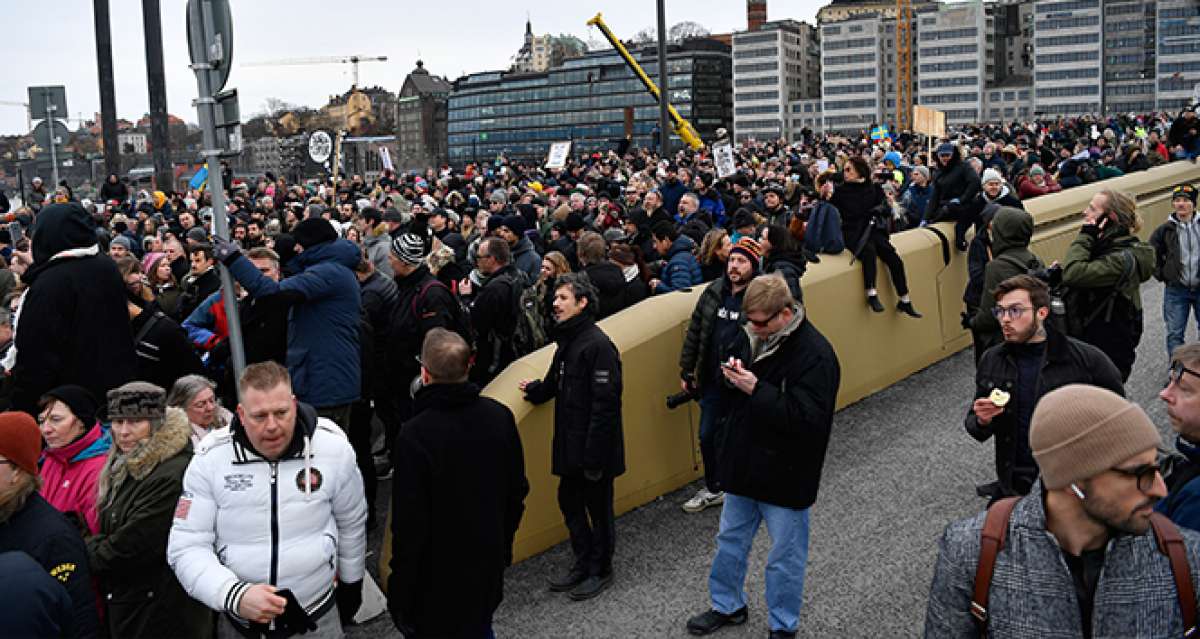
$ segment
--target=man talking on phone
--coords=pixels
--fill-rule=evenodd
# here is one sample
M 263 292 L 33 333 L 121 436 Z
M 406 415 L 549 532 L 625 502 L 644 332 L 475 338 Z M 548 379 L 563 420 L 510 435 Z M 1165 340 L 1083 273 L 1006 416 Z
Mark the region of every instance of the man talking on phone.
M 1083 224 L 1079 234 L 1069 247 L 1062 265 L 1062 282 L 1070 291 L 1066 298 L 1068 334 L 1097 347 L 1109 357 L 1120 372 L 1124 383 L 1128 380 L 1143 330 L 1143 316 L 1140 285 L 1152 276 L 1155 266 L 1154 247 L 1135 236 L 1142 224 L 1135 199 L 1124 193 L 1106 189 L 1095 194 L 1083 214 Z

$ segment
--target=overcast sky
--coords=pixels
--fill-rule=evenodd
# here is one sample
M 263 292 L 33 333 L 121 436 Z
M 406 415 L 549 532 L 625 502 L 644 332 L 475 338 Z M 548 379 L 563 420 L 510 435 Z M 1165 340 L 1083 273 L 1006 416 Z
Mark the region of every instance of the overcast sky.
M 243 119 L 264 110 L 265 99 L 272 97 L 317 108 L 352 84 L 350 65 L 240 67 L 246 62 L 356 54 L 389 57 L 388 62 L 360 64 L 361 83 L 397 91 L 419 56 L 432 73 L 454 79 L 465 73 L 505 68 L 521 44 L 528 9 L 535 34 L 564 33 L 600 40 L 599 33 L 585 24 L 599 10 L 618 36 L 625 39 L 656 22 L 654 0 L 600 0 L 563 2 L 495 0 L 429 2 L 366 0 L 230 0 L 234 22 L 234 67 L 226 88 L 238 88 Z M 5 59 L 0 101 L 26 102 L 28 85 L 65 85 L 70 117 L 90 119 L 99 109 L 92 0 L 52 0 L 53 12 L 45 1 L 1 0 L 8 29 L 0 42 L 0 59 Z M 141 0 L 110 0 L 117 116 L 134 121 L 148 111 Z M 186 0 L 161 0 L 168 111 L 192 123 L 198 119 L 191 103 L 198 87 L 188 66 L 185 20 Z M 746 0 L 666 0 L 668 26 L 683 20 L 696 21 L 716 34 L 746 28 Z M 769 19 L 813 20 L 821 0 L 769 0 Z M 0 135 L 27 132 L 25 110 L 0 104 Z

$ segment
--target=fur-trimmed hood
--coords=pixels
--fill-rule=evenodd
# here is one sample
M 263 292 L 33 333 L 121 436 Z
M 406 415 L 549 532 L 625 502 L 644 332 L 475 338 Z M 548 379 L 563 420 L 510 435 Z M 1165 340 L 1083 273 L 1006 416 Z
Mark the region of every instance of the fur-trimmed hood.
M 168 406 L 163 425 L 154 432 L 129 453 L 122 453 L 114 443 L 100 476 L 98 504 L 102 506 L 107 503 L 109 496 L 117 490 L 127 476 L 139 481 L 147 477 L 160 463 L 173 457 L 190 445 L 191 428 L 186 413 L 181 409 Z

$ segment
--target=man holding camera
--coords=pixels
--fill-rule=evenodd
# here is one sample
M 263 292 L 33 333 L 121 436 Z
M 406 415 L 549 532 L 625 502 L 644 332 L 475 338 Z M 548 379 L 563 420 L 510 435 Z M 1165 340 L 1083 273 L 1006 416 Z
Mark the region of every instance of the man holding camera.
M 730 251 L 725 275 L 708 285 L 694 308 L 680 355 L 681 385 L 683 392 L 699 400 L 701 412 L 699 433 L 700 445 L 705 471 L 705 485 L 681 507 L 687 512 L 698 512 L 724 502 L 724 493 L 714 490 L 717 466 L 713 437 L 721 412 L 722 377 L 720 363 L 726 360 L 728 347 L 735 342 L 745 322 L 741 312 L 743 294 L 750 281 L 760 272 L 761 248 L 756 240 L 743 236 Z

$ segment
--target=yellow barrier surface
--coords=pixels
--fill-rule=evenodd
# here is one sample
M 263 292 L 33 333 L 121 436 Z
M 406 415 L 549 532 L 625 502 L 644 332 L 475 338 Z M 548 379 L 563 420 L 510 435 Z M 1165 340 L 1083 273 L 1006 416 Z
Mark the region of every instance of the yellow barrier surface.
M 933 230 L 915 229 L 894 235 L 891 240 L 904 260 L 912 301 L 925 318 L 918 321 L 893 310 L 897 301 L 885 268 L 880 264 L 878 287 L 887 312 L 877 315 L 867 308 L 860 263 L 851 264 L 849 252 L 834 256 L 822 255 L 820 264 L 810 264 L 802 282 L 809 319 L 833 344 L 842 368 L 839 409 L 888 386 L 971 345 L 970 334 L 959 325 L 967 279 L 966 254 L 945 245 Z M 618 515 L 701 477 L 701 460 L 697 439 L 700 408 L 694 401 L 669 412 L 664 397 L 679 391 L 679 352 L 690 315 L 702 288 L 654 297 L 599 323 L 620 350 L 623 366 L 623 412 L 627 473 L 615 481 L 614 500 Z M 483 391 L 513 409 L 522 439 L 531 490 L 514 547 L 514 560 L 521 560 L 548 548 L 568 537 L 556 502 L 557 480 L 550 473 L 553 403 L 535 407 L 524 401 L 516 385 L 523 379 L 543 377 L 553 356 L 553 344 L 512 364 Z M 1179 183 L 1200 181 L 1200 166 L 1189 162 L 1176 163 L 1030 200 L 1025 205 L 1036 221 L 1032 249 L 1048 263 L 1061 258 L 1079 230 L 1080 214 L 1097 191 L 1108 188 L 1135 195 L 1145 223 L 1140 235 L 1145 238 L 1170 215 L 1170 190 Z M 381 558 L 385 585 L 391 535 L 387 535 Z M 952 224 L 939 224 L 937 230 L 952 240 Z M 948 249 L 949 264 L 942 258 Z

